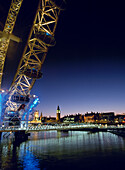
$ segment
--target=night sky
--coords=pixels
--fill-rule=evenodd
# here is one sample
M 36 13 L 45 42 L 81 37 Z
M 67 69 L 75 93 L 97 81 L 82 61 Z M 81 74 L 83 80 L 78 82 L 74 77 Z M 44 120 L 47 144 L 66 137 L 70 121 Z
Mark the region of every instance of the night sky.
M 43 78 L 36 81 L 31 93 L 39 96 L 40 102 L 36 109 L 43 113 L 44 116 L 55 116 L 57 105 L 60 106 L 62 115 L 90 112 L 92 111 L 97 112 L 102 112 L 113 111 L 116 113 L 125 113 L 125 28 L 124 19 L 125 15 L 124 8 L 124 4 L 119 1 L 99 1 L 95 0 L 83 1 L 67 0 L 66 10 L 61 12 L 61 13 L 55 35 L 56 41 L 56 46 L 51 48 L 50 48 L 42 69 L 43 74 Z M 37 5 L 38 0 L 31 0 L 29 5 L 26 0 L 24 0 L 16 24 L 15 28 L 13 33 L 22 38 L 22 43 L 18 44 L 11 41 L 6 61 L 3 80 L 3 88 L 9 88 L 16 70 L 19 61 L 28 36 L 28 31 L 30 30 Z M 6 13 L 8 12 L 9 5 L 7 6 L 7 2 L 10 4 L 8 0 L 0 1 L 1 22 L 4 22 Z M 1 11 L 4 7 L 5 11 Z

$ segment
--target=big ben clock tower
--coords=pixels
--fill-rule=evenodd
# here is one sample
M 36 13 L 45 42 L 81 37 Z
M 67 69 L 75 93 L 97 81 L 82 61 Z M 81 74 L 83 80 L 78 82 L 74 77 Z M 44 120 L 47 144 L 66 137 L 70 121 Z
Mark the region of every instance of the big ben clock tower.
M 60 121 L 60 116 L 61 110 L 60 112 L 59 104 L 57 108 L 56 119 L 58 121 Z

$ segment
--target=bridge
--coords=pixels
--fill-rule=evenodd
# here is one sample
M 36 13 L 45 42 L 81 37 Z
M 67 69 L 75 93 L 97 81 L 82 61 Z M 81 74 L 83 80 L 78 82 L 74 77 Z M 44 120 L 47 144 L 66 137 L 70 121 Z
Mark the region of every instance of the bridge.
M 60 125 L 55 126 L 49 125 L 44 125 L 28 127 L 1 127 L 0 130 L 0 140 L 3 132 L 3 137 L 7 138 L 13 134 L 13 135 L 15 138 L 15 140 L 20 141 L 28 140 L 28 136 L 29 136 L 31 132 L 48 131 L 53 131 L 53 130 L 65 132 L 72 131 L 86 131 L 94 133 L 97 132 L 109 132 L 120 136 L 125 137 L 125 126 L 109 126 L 93 125 L 80 124 L 78 125 L 67 125 L 65 126 L 60 124 Z
M 64 131 L 74 131 L 72 130 L 77 131 L 78 129 L 78 131 L 82 130 L 80 131 L 94 131 L 92 132 L 96 131 L 94 132 L 101 131 L 109 131 L 120 130 L 124 131 L 125 130 L 125 126 L 109 126 L 93 125 L 69 125 L 65 126 L 61 125 L 54 126 L 50 125 L 40 125 L 42 126 L 28 127 L 2 127 L 0 128 L 0 132 L 11 132 L 24 131 L 28 132 L 39 131 L 50 131 L 55 130 L 59 131 L 57 130 Z

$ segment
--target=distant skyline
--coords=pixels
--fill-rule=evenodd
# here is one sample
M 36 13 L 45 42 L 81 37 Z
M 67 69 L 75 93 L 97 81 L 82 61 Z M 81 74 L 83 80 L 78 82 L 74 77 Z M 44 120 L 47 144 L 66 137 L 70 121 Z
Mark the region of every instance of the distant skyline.
M 82 2 L 82 6 L 81 4 L 71 0 L 67 1 L 67 5 L 66 10 L 62 11 L 59 20 L 55 34 L 56 42 L 56 46 L 49 49 L 47 56 L 42 68 L 43 78 L 36 81 L 30 93 L 38 95 L 40 99 L 40 104 L 35 108 L 41 112 L 42 112 L 44 116 L 55 116 L 57 107 L 59 104 L 61 111 L 61 115 L 90 112 L 107 112 L 112 111 L 116 113 L 125 113 L 125 32 L 124 15 L 125 17 L 124 4 L 121 2 L 105 2 L 97 1 Z M 3 88 L 9 88 L 19 62 L 19 56 L 21 55 L 25 42 L 19 45 L 12 42 L 8 54 L 5 67 L 3 82 Z M 34 2 L 36 5 L 36 0 L 31 0 L 30 7 L 27 2 L 23 2 L 17 22 L 14 32 L 16 35 L 22 38 L 24 42 L 27 37 L 27 29 L 30 29 L 31 25 L 29 18 L 33 18 L 33 11 L 35 11 Z M 5 6 L 7 0 L 1 5 Z

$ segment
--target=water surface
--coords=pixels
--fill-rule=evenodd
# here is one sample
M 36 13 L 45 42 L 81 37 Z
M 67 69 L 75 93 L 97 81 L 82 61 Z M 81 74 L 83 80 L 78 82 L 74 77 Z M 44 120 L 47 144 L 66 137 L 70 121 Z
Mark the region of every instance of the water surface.
M 0 145 L 0 169 L 6 170 L 7 169 L 23 169 L 27 170 L 34 169 L 52 170 L 53 169 L 62 170 L 73 169 L 96 170 L 119 169 L 124 168 L 125 150 L 125 139 L 114 134 L 107 132 L 92 133 L 80 131 L 67 132 L 47 131 L 40 132 L 36 132 L 32 133 L 28 140 L 19 144 L 15 143 L 12 139 L 7 140 L 5 139 L 1 140 Z

